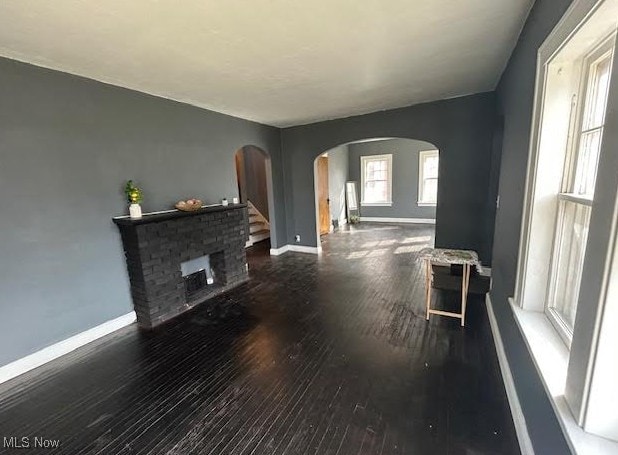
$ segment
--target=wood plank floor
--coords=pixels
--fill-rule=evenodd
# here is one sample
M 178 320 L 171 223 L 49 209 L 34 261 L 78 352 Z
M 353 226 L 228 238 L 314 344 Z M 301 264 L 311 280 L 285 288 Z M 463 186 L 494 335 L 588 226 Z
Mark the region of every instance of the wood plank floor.
M 419 249 L 433 242 L 433 229 L 422 226 L 361 225 L 324 237 L 322 256 L 292 252 L 278 257 L 268 257 L 267 245 L 253 247 L 249 254 L 251 281 L 153 332 L 139 332 L 133 325 L 0 387 L 0 438 L 29 437 L 30 450 L 1 448 L 2 453 L 131 454 L 518 454 L 519 450 L 481 295 L 470 297 L 467 326 L 460 329 L 457 320 L 435 316 L 427 323 L 424 318 L 424 280 L 416 256 Z M 458 293 L 434 292 L 443 307 L 458 305 Z M 59 448 L 33 448 L 34 436 L 59 441 Z

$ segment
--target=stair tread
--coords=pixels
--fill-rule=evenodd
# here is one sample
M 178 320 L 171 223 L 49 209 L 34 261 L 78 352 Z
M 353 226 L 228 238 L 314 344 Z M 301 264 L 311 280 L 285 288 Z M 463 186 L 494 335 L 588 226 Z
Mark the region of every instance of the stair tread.
M 264 230 L 257 231 L 250 234 L 251 236 L 255 236 L 265 234 L 269 234 L 270 232 L 270 230 L 266 229 L 262 229 Z
M 265 224 L 264 222 L 260 221 L 251 221 L 249 222 L 250 226 L 252 226 L 261 224 Z

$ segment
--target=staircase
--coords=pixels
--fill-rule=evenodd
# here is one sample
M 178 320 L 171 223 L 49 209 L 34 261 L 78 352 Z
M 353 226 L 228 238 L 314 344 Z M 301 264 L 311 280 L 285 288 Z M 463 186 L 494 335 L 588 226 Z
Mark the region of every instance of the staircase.
M 256 243 L 270 238 L 270 226 L 268 221 L 255 207 L 250 201 L 247 201 L 249 220 L 249 227 L 250 235 L 245 247 L 253 246 Z

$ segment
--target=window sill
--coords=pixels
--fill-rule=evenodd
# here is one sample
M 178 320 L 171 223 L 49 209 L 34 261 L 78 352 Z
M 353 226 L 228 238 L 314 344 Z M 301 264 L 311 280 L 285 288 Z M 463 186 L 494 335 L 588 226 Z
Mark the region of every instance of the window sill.
M 417 204 L 417 206 L 422 207 L 436 207 L 437 203 L 427 202 L 418 201 Z
M 390 202 L 379 202 L 374 203 L 366 202 L 361 202 L 361 206 L 374 206 L 378 207 L 380 206 L 391 207 L 392 205 L 392 201 Z
M 511 297 L 509 302 L 516 321 L 557 417 L 569 446 L 575 454 L 587 454 L 606 455 L 618 453 L 618 443 L 586 432 L 578 425 L 567 403 L 564 395 L 569 356 L 569 351 L 561 338 L 547 317 L 543 312 L 527 311 L 519 307 Z

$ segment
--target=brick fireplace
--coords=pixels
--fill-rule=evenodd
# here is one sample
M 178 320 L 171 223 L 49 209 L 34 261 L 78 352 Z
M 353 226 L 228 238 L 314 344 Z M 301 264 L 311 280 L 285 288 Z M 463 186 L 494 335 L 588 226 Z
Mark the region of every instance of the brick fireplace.
M 226 206 L 214 206 L 203 208 L 195 212 L 172 211 L 155 214 L 145 214 L 141 219 L 135 220 L 128 217 L 119 217 L 112 219 L 120 231 L 126 259 L 133 301 L 139 326 L 146 328 L 152 328 L 174 317 L 211 297 L 226 291 L 248 279 L 245 245 L 249 234 L 247 209 L 245 203 Z

